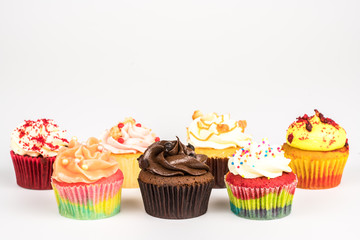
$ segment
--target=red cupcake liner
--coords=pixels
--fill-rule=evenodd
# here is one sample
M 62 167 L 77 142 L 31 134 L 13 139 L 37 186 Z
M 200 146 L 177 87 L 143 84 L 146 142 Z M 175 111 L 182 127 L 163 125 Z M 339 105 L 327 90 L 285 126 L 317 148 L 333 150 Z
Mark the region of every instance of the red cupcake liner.
M 48 190 L 52 189 L 51 182 L 51 178 L 53 170 L 53 164 L 56 158 L 57 157 L 51 157 L 47 158 L 39 157 L 24 156 L 16 154 L 13 150 L 10 153 L 13 162 L 17 183 L 20 186 L 24 188 L 40 190 Z

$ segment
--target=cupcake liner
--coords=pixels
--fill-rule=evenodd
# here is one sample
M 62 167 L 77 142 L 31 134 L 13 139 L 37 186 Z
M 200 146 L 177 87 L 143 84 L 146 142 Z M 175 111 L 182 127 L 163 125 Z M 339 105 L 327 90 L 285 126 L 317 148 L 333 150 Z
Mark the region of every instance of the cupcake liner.
M 107 183 L 94 184 L 71 186 L 63 186 L 54 182 L 52 183 L 58 206 L 59 212 L 62 216 L 74 219 L 87 220 L 92 220 L 110 217 L 120 212 L 121 193 L 123 180 Z
M 214 177 L 215 183 L 214 188 L 224 188 L 226 187 L 224 179 L 225 174 L 229 171 L 228 166 L 228 158 L 208 158 L 206 162 L 210 169 L 210 171 Z
M 292 168 L 293 172 L 297 175 L 299 182 L 297 187 L 307 189 L 326 189 L 335 187 L 340 184 L 343 172 L 349 153 L 349 148 L 345 147 L 331 151 L 311 151 L 303 150 L 292 147 L 285 143 L 282 147 L 284 151 L 284 156 L 292 160 L 289 165 Z
M 11 151 L 10 154 L 13 162 L 17 183 L 20 186 L 24 188 L 40 190 L 47 190 L 52 189 L 51 182 L 51 178 L 53 170 L 53 164 L 56 158 L 57 157 L 42 158 L 44 157 L 34 157 L 18 155 L 13 151 Z
M 293 157 L 289 165 L 298 178 L 299 182 L 297 187 L 301 188 L 310 189 L 324 189 L 331 188 L 335 187 L 339 185 L 341 181 L 343 171 L 347 160 L 347 156 L 339 157 L 335 159 L 318 160 L 308 159 L 294 159 Z
M 284 185 L 279 187 L 271 188 L 257 188 L 241 187 L 233 185 L 228 182 L 226 182 L 227 189 L 230 200 L 231 211 L 235 214 L 241 217 L 249 219 L 266 220 L 276 219 L 284 217 L 290 214 L 292 205 L 293 196 L 295 192 L 297 181 L 295 181 L 290 184 Z
M 205 214 L 207 210 L 213 182 L 193 184 L 194 185 L 166 186 L 159 186 L 152 184 L 144 183 L 139 178 L 139 184 L 145 209 L 148 214 L 155 217 L 167 219 L 184 219 L 196 217 Z
M 117 154 L 113 154 L 114 158 L 116 159 L 119 164 L 119 169 L 123 172 L 124 176 L 124 179 L 123 188 L 139 188 L 139 185 L 137 179 L 141 169 L 139 168 L 139 164 L 137 160 L 137 158 L 142 154 L 129 154 L 123 155 Z

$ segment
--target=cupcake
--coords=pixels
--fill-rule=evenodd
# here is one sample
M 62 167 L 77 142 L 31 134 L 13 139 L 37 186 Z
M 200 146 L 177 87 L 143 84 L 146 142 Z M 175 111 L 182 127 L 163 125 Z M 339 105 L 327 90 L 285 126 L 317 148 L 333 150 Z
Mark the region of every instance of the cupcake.
M 230 118 L 230 114 L 220 115 L 213 113 L 204 115 L 199 111 L 195 111 L 192 117 L 193 120 L 187 130 L 187 141 L 195 147 L 196 154 L 205 154 L 208 158 L 206 164 L 210 167 L 210 171 L 213 175 L 215 179 L 215 188 L 225 188 L 224 176 L 228 171 L 227 162 L 228 164 L 228 158 L 234 154 L 239 148 L 247 148 L 251 140 L 251 136 L 244 133 L 247 124 L 245 120 L 236 121 Z
M 172 141 L 167 141 L 163 140 L 152 144 L 147 149 L 144 154 L 139 157 L 139 165 L 141 169 L 138 179 L 145 209 L 148 214 L 155 217 L 169 219 L 183 219 L 196 217 L 206 213 L 209 199 L 214 182 L 214 178 L 209 171 L 209 167 L 205 163 L 207 157 L 205 155 L 195 154 L 194 149 L 191 145 L 186 146 L 178 140 Z
M 16 128 L 11 134 L 11 149 L 10 153 L 14 166 L 17 183 L 20 186 L 24 188 L 42 190 L 51 189 L 51 177 L 53 169 L 53 163 L 61 146 L 67 146 L 68 141 L 65 137 L 65 131 L 60 130 L 57 124 L 55 124 L 53 120 L 47 119 L 40 119 L 35 121 L 27 120 L 21 125 Z
M 226 174 L 225 179 L 232 212 L 241 217 L 251 219 L 265 220 L 281 218 L 290 214 L 291 210 L 292 202 L 297 183 L 296 175 L 292 172 L 289 166 L 290 159 L 285 158 L 280 146 L 271 146 L 266 138 L 259 144 L 253 142 L 248 150 L 241 149 L 232 157 L 228 160 L 229 173 Z
M 109 130 L 105 131 L 101 138 L 102 144 L 106 150 L 110 151 L 113 158 L 115 158 L 119 164 L 119 166 L 122 171 L 124 175 L 124 179 L 123 188 L 139 188 L 137 178 L 139 174 L 140 170 L 137 159 L 146 149 L 149 146 L 156 141 L 160 140 L 152 131 L 152 130 L 145 127 L 140 124 L 135 122 L 135 119 L 131 118 L 127 118 L 123 121 L 114 126 Z
M 104 150 L 96 138 L 89 138 L 86 144 L 81 144 L 74 139 L 70 142 L 68 147 L 61 148 L 55 161 L 54 166 L 54 171 L 52 177 L 52 184 L 58 205 L 59 213 L 63 216 L 75 219 L 97 219 L 109 217 L 119 213 L 120 209 L 121 191 L 123 180 L 123 175 L 116 160 L 111 157 L 111 152 Z
M 349 153 L 349 148 L 345 130 L 330 118 L 325 118 L 319 111 L 315 110 L 315 115 L 310 117 L 306 114 L 302 117 L 298 117 L 297 120 L 290 125 L 287 131 L 286 140 L 282 148 L 285 152 L 285 156 L 291 159 L 290 166 L 299 179 L 298 187 L 308 189 L 324 189 L 336 187 L 340 184 L 343 172 Z

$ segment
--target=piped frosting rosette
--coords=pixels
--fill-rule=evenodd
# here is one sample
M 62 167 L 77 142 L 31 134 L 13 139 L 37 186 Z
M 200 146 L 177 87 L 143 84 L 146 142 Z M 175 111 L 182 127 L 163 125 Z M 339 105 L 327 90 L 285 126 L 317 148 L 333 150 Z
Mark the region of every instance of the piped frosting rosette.
M 123 174 L 119 169 L 118 164 L 115 160 L 111 158 L 111 152 L 103 149 L 96 138 L 89 138 L 85 144 L 81 144 L 75 139 L 70 142 L 68 148 L 65 147 L 60 150 L 54 164 L 54 172 L 52 178 L 52 183 L 59 208 L 59 213 L 66 217 L 78 219 L 98 219 L 112 216 L 118 213 L 120 209 L 121 189 L 123 181 Z
M 216 113 L 212 113 L 204 115 L 199 111 L 195 111 L 193 115 L 193 120 L 187 130 L 188 142 L 195 146 L 195 148 L 204 148 L 223 149 L 233 147 L 245 147 L 251 139 L 250 135 L 243 133 L 247 125 L 246 121 L 244 120 L 237 121 L 230 118 L 230 114 L 219 115 Z
M 283 172 L 292 172 L 291 168 L 289 167 L 290 159 L 284 157 L 284 153 L 281 149 L 281 147 L 276 145 L 272 146 L 269 143 L 267 137 L 260 142 L 261 143 L 252 142 L 249 147 L 249 149 L 245 149 L 243 148 L 236 152 L 236 154 L 231 157 L 228 162 L 229 171 L 235 175 L 239 175 L 244 178 L 256 178 L 261 177 L 274 178 L 282 176 Z
M 146 149 L 146 148 L 156 141 L 159 141 L 159 137 L 154 134 L 151 129 L 145 127 L 141 124 L 136 122 L 133 118 L 126 118 L 126 119 L 110 129 L 104 132 L 101 138 L 103 146 L 108 150 L 115 154 L 120 154 L 143 153 Z
M 225 180 L 230 200 L 231 210 L 238 216 L 251 219 L 271 219 L 280 218 L 289 215 L 291 211 L 292 202 L 296 187 L 297 181 L 296 175 L 292 173 L 289 164 L 290 160 L 284 157 L 284 153 L 279 146 L 273 146 L 269 144 L 267 139 L 263 139 L 260 143 L 252 142 L 249 149 L 240 149 L 233 157 L 229 158 L 229 173 L 225 176 Z
M 11 134 L 11 148 L 16 154 L 21 155 L 25 155 L 35 157 L 39 156 L 48 157 L 52 157 L 57 155 L 57 153 L 62 146 L 67 146 L 68 142 L 66 138 L 66 131 L 60 130 L 57 124 L 53 120 L 49 119 L 39 119 L 35 121 L 30 120 L 26 120 L 24 124 L 22 124 L 15 129 Z
M 309 117 L 306 113 L 303 117 L 298 117 L 297 120 L 290 125 L 287 131 L 287 144 L 293 147 L 304 150 L 315 151 L 330 151 L 344 147 L 347 143 L 346 131 L 332 119 L 324 117 L 322 113 L 315 109 L 315 115 Z

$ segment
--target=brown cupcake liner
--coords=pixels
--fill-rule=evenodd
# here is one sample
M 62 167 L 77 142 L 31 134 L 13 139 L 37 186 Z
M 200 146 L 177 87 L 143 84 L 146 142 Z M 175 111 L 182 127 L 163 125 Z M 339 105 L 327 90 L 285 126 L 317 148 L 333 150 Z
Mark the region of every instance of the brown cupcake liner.
M 215 183 L 214 188 L 225 188 L 226 186 L 224 179 L 224 177 L 229 170 L 228 167 L 228 158 L 208 158 L 206 162 L 210 169 L 210 171 L 214 177 Z
M 145 209 L 148 214 L 155 217 L 167 219 L 186 219 L 200 216 L 206 213 L 208 206 L 209 199 L 214 182 L 212 181 L 205 183 L 200 183 L 191 185 L 169 186 L 159 186 L 152 184 L 145 183 L 138 179 L 141 192 Z
M 56 158 L 57 157 L 51 157 L 47 158 L 39 157 L 24 156 L 16 154 L 13 150 L 10 153 L 13 162 L 17 183 L 20 186 L 24 188 L 40 190 L 47 190 L 52 189 L 51 182 L 51 178 L 53 170 L 53 164 Z

